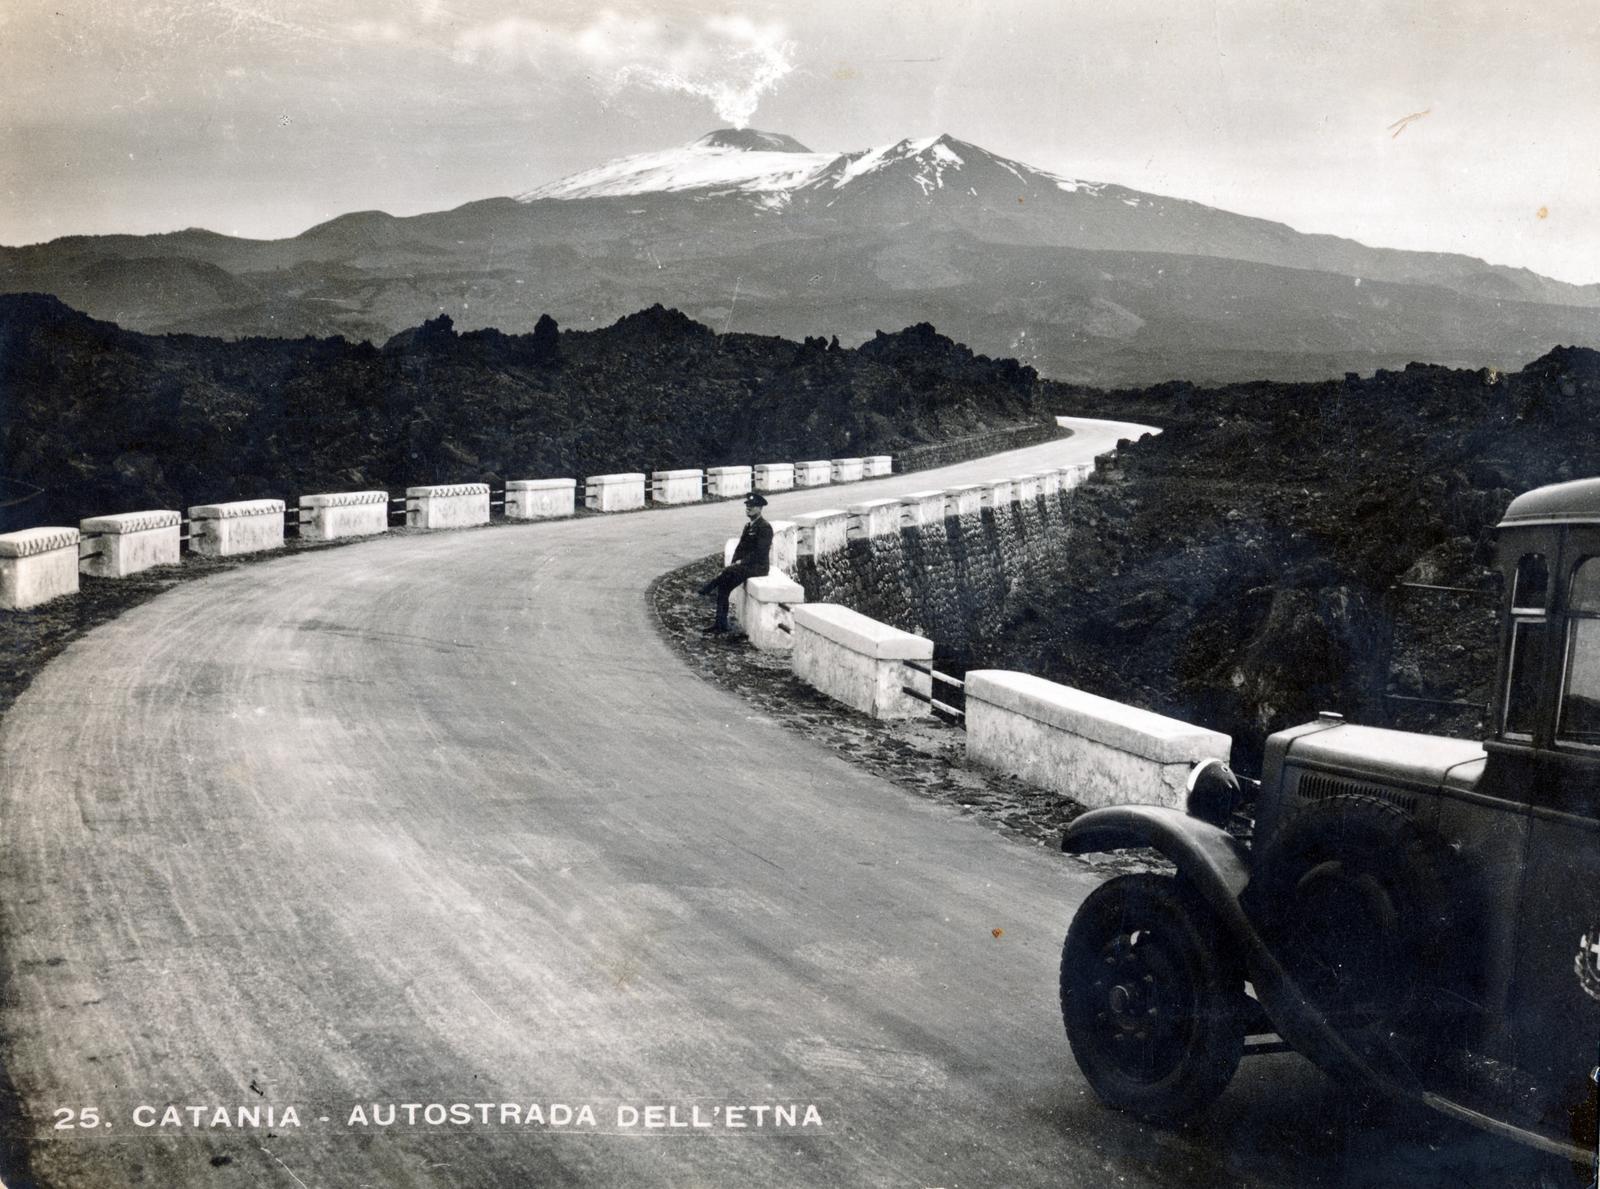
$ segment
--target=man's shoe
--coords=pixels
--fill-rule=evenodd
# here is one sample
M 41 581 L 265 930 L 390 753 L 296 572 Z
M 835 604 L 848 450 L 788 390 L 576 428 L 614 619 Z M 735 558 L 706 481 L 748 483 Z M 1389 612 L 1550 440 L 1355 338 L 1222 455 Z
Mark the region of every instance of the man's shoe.
M 727 625 L 719 624 L 713 624 L 702 629 L 702 634 L 711 635 L 728 633 L 729 629 Z

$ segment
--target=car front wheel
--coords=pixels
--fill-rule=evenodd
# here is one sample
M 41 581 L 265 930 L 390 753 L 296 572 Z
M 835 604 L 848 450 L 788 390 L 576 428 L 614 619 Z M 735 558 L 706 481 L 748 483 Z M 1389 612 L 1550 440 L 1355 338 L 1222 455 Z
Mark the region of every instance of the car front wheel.
M 1239 1066 L 1244 1041 L 1244 976 L 1207 909 L 1172 877 L 1140 874 L 1115 877 L 1097 889 L 1082 903 L 1066 934 L 1060 972 L 1060 998 L 1067 1036 L 1077 1062 L 1096 1094 L 1108 1105 L 1153 1121 L 1174 1122 L 1208 1105 L 1219 1095 Z

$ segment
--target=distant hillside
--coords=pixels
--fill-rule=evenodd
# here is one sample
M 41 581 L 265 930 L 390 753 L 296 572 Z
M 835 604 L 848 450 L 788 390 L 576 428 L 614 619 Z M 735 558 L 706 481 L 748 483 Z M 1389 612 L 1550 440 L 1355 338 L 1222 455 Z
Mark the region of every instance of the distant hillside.
M 883 329 L 929 321 L 979 352 L 1019 359 L 1051 379 L 1113 387 L 1181 378 L 1199 382 L 1320 379 L 1423 359 L 1454 366 L 1516 368 L 1560 342 L 1600 343 L 1600 285 L 1573 285 L 1461 255 L 1380 249 L 1190 202 L 1044 171 L 946 135 L 842 154 L 816 153 L 781 133 L 723 130 L 686 145 L 620 159 L 510 197 L 404 218 L 377 211 L 348 212 L 286 240 L 247 240 L 195 229 L 154 236 L 76 236 L 24 247 L 0 247 L 0 292 L 44 292 L 129 329 L 234 337 L 332 335 L 380 343 L 405 328 L 447 312 L 459 327 L 528 331 L 544 311 L 568 327 L 593 330 L 658 302 L 715 327 L 800 338 L 823 327 L 852 347 Z
M 150 507 L 182 507 L 214 500 L 450 481 L 537 477 L 883 453 L 1009 425 L 1046 424 L 1038 376 L 1016 363 L 979 357 L 923 324 L 845 350 L 818 337 L 799 342 L 743 334 L 721 335 L 675 311 L 656 306 L 595 332 L 563 332 L 546 318 L 532 334 L 458 333 L 444 316 L 398 335 L 381 348 L 332 338 L 216 340 L 192 336 L 147 336 L 91 319 L 48 296 L 0 296 L 0 496 L 41 488 L 42 494 L 0 510 L 5 527 L 75 522 L 84 515 Z
M 1246 761 L 1257 755 L 1265 734 L 1332 708 L 1364 721 L 1472 734 L 1478 713 L 1405 698 L 1484 700 L 1494 669 L 1494 601 L 1437 591 L 1395 588 L 1400 581 L 1493 590 L 1487 566 L 1492 528 L 1514 495 L 1547 483 L 1600 474 L 1600 352 L 1562 347 L 1510 375 L 1419 365 L 1340 383 L 1235 385 L 1211 390 L 1181 383 L 1112 393 L 1058 389 L 1051 395 L 1055 412 L 1134 418 L 1170 428 L 1123 451 L 1114 467 L 1083 489 L 1072 516 L 1074 548 L 1064 571 L 1035 584 L 1028 605 L 1000 638 L 977 643 L 975 661 L 1028 671 L 1233 733 Z

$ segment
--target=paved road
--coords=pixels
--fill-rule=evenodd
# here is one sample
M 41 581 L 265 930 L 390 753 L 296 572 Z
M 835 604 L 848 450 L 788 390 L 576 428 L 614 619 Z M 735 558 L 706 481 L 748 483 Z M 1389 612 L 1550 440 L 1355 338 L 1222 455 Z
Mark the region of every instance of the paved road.
M 901 1185 L 1304 1184 L 1329 1147 L 1301 1110 L 1329 1099 L 1319 1079 L 1287 1057 L 1247 1071 L 1197 1133 L 1154 1133 L 1096 1106 L 1069 1059 L 1053 997 L 1059 937 L 1091 879 L 1062 856 L 1008 839 L 860 771 L 688 674 L 652 632 L 642 592 L 655 575 L 714 550 L 743 518 L 728 505 L 388 539 L 267 562 L 182 586 L 87 635 L 47 668 L 0 725 L 5 1068 L 25 1107 L 33 1176 L 55 1186 L 156 1186 Z M 1068 440 L 957 468 L 774 499 L 776 515 L 1091 457 L 1117 434 L 1097 425 Z M 710 1128 L 619 1126 L 653 1103 Z M 469 1103 L 473 1122 L 430 1122 L 426 1104 Z M 216 1107 L 256 1110 L 261 1126 L 214 1127 Z M 794 1108 L 795 1127 L 749 1109 L 734 1129 L 729 1106 Z M 90 1107 L 102 1126 L 58 1130 Z M 588 1105 L 594 1122 L 555 1123 Z

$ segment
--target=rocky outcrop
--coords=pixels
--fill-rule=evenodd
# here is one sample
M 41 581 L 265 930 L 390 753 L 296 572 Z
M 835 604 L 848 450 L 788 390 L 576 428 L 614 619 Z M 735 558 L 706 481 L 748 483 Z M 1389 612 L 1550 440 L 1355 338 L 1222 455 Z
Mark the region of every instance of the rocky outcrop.
M 653 306 L 596 332 L 561 332 L 546 318 L 531 335 L 458 331 L 443 315 L 391 339 L 381 349 L 337 338 L 221 340 L 136 334 L 87 317 L 40 295 L 6 295 L 0 303 L 0 475 L 30 498 L 0 510 L 0 528 L 81 519 L 125 508 L 190 506 L 259 495 L 503 480 L 533 476 L 641 472 L 782 460 L 900 454 L 902 448 L 945 442 L 959 458 L 986 451 L 996 431 L 1054 436 L 1037 375 L 1013 361 L 979 357 L 923 324 L 851 350 L 744 334 L 720 335 L 676 311 Z

